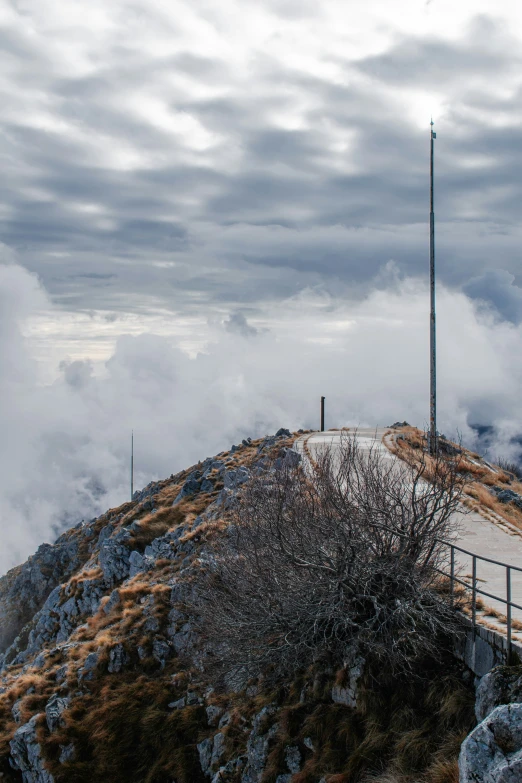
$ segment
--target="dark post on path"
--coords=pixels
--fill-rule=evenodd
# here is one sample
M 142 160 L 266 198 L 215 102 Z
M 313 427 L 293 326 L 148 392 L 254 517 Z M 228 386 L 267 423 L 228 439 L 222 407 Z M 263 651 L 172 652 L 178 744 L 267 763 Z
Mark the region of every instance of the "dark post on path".
M 321 395 L 321 422 L 320 431 L 323 432 L 325 428 L 325 420 L 324 416 L 325 404 L 325 397 Z
M 131 437 L 131 461 L 130 476 L 131 490 L 130 488 L 131 498 L 130 497 L 131 501 L 133 497 L 133 483 L 134 465 L 133 444 L 133 432 L 132 430 Z

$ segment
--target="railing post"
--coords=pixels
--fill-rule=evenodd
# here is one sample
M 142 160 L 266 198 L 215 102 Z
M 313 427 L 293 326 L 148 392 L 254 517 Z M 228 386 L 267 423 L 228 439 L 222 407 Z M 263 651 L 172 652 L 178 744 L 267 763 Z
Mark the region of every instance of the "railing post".
M 473 555 L 472 572 L 472 617 L 473 629 L 475 629 L 476 623 L 476 591 L 477 569 L 477 559 L 476 555 Z
M 450 590 L 450 597 L 451 605 L 453 606 L 455 599 L 455 555 L 455 549 L 452 544 L 450 544 L 451 550 L 450 560 L 451 564 Z
M 509 665 L 511 658 L 511 614 L 512 616 L 511 607 L 511 570 L 510 566 L 506 566 L 506 580 L 507 602 L 507 650 L 508 658 L 507 662 Z

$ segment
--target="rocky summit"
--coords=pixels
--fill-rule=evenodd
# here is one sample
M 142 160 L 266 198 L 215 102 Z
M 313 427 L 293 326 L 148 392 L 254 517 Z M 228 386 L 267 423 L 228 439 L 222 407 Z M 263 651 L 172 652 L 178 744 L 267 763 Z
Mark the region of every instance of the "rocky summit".
M 371 780 L 391 783 L 455 783 L 460 777 L 463 783 L 518 780 L 521 721 L 517 704 L 522 673 L 515 667 L 480 684 L 476 702 L 473 678 L 453 657 L 424 662 L 424 668 L 400 683 L 384 670 L 369 672 L 363 659 L 346 660 L 340 668 L 321 660 L 289 680 L 264 682 L 262 677 L 228 688 L 217 684 L 209 660 L 208 644 L 188 599 L 196 573 L 212 562 L 214 542 L 229 536 L 234 505 L 252 477 L 297 466 L 302 457 L 292 448 L 296 435 L 282 428 L 274 436 L 244 441 L 167 479 L 151 483 L 123 505 L 63 533 L 53 544 L 43 544 L 30 559 L 0 578 L 0 779 L 25 783 L 82 782 L 169 783 L 342 783 Z

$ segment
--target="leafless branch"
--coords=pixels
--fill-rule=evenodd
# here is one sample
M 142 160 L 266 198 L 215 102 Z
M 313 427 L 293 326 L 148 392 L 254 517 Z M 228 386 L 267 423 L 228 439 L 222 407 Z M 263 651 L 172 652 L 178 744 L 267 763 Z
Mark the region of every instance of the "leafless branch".
M 229 534 L 217 541 L 213 569 L 202 571 L 196 586 L 196 609 L 201 619 L 200 628 L 217 663 L 226 672 L 287 674 L 324 656 L 341 661 L 354 654 L 370 657 L 397 671 L 407 670 L 420 655 L 438 656 L 443 638 L 458 627 L 454 612 L 439 584 L 447 550 L 440 542 L 455 536 L 452 514 L 458 508 L 462 490 L 457 457 L 434 459 L 427 457 L 410 464 L 391 458 L 374 448 L 363 454 L 356 437 L 346 434 L 337 450 L 324 449 L 314 463 L 267 471 L 248 482 L 236 507 Z

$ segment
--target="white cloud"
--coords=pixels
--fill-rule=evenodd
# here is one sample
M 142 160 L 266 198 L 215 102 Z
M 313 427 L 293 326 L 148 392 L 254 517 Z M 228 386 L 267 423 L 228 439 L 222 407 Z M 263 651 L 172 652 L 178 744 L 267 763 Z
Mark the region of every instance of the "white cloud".
M 208 326 L 205 350 L 190 358 L 172 337 L 149 334 L 120 336 L 101 375 L 89 361 L 69 361 L 64 355 L 58 380 L 45 384 L 29 337 L 23 337 L 33 313 L 55 312 L 35 277 L 13 263 L 0 266 L 0 351 L 7 359 L 0 367 L 0 520 L 3 544 L 0 556 L 0 572 L 22 560 L 44 540 L 52 540 L 59 528 L 123 502 L 128 497 L 130 430 L 135 432 L 136 487 L 179 470 L 246 437 L 264 434 L 285 425 L 293 429 L 317 425 L 319 397 L 326 395 L 327 426 L 388 424 L 402 418 L 422 427 L 426 423 L 428 402 L 427 353 L 427 291 L 417 279 L 394 276 L 390 287 L 377 289 L 357 305 L 348 305 L 320 290 L 308 290 L 267 311 L 264 319 L 249 321 L 242 312 Z M 463 294 L 439 289 L 439 385 L 440 429 L 453 433 L 458 427 L 469 441 L 473 436 L 468 423 L 498 423 L 503 449 L 517 429 L 522 413 L 519 393 L 522 370 L 514 359 L 522 349 L 522 328 L 496 320 L 478 310 Z

